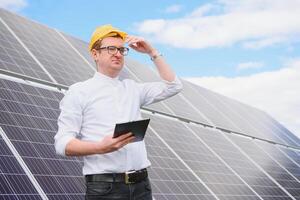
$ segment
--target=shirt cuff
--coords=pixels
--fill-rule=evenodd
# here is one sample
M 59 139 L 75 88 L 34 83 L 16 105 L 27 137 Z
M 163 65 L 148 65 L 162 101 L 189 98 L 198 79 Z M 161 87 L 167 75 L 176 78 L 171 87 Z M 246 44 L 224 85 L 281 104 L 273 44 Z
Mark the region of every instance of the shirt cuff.
M 55 140 L 55 149 L 57 154 L 64 156 L 66 156 L 65 150 L 67 145 L 71 140 L 75 138 L 73 135 L 66 135 L 60 138 Z
M 175 87 L 177 91 L 181 91 L 183 87 L 183 85 L 180 79 L 176 76 L 175 75 L 175 79 L 172 81 L 163 80 L 163 84 L 164 82 L 165 84 L 175 86 Z

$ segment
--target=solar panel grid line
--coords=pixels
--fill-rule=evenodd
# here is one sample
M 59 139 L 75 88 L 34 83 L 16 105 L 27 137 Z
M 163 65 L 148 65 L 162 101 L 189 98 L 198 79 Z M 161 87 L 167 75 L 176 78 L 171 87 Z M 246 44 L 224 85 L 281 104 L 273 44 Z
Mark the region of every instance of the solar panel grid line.
M 263 148 L 255 141 L 254 140 L 254 144 L 262 151 L 269 156 L 270 159 L 272 160 L 278 165 L 291 176 L 299 183 L 300 183 L 299 179 L 295 176 L 286 168 L 279 162 Z
M 0 133 L 2 138 L 9 148 L 13 154 L 24 171 L 36 189 L 42 198 L 44 200 L 48 200 L 48 198 L 45 193 L 42 189 L 38 182 L 33 175 L 24 161 L 10 140 L 7 136 L 2 128 L 0 126 Z
M 55 83 L 57 83 L 55 79 L 52 76 L 45 68 L 35 56 L 27 47 L 22 41 L 15 33 L 7 24 L 2 18 L 0 15 L 0 20 L 1 22 L 9 31 L 15 38 L 26 51 L 33 59 L 41 68 L 48 76 L 51 80 L 52 81 Z
M 287 138 L 286 134 L 283 134 L 282 132 L 274 123 L 270 122 L 270 120 L 266 113 L 256 108 L 251 107 L 244 104 L 235 100 L 231 100 L 239 110 L 244 113 L 244 117 L 247 117 L 249 120 L 249 124 L 250 124 L 254 127 L 256 127 L 265 135 L 271 139 L 268 140 L 275 141 L 276 143 L 287 144 L 290 146 L 297 146 L 298 144 L 288 138 Z
M 286 140 L 285 139 L 289 140 L 287 141 L 291 141 L 295 144 L 299 146 L 300 146 L 300 139 L 289 131 L 288 129 L 284 127 L 270 115 L 265 111 L 263 110 L 258 109 L 254 109 L 253 115 L 254 114 L 260 117 L 264 123 L 264 124 L 268 124 L 278 132 L 275 132 L 281 136 L 281 137 L 285 137 L 282 139 Z
M 55 163 L 59 160 L 52 158 L 56 157 L 53 145 L 53 132 L 51 134 L 51 140 L 45 139 L 41 139 L 44 141 L 48 141 L 48 144 L 44 144 L 39 142 L 34 142 L 29 139 L 33 138 L 28 138 L 32 133 L 33 129 L 30 129 L 30 133 L 25 134 L 23 141 L 13 140 L 14 145 L 23 152 L 23 157 L 38 180 L 43 187 L 47 189 L 49 197 L 57 195 L 59 193 L 70 193 L 67 191 L 74 191 L 79 189 L 77 188 L 83 187 L 77 178 L 75 178 L 79 175 L 73 176 L 74 172 L 76 166 L 70 166 L 66 163 L 62 165 L 56 165 L 65 161 L 59 161 L 59 163 Z M 46 89 L 34 87 L 28 85 L 23 83 L 16 91 L 20 92 L 24 91 L 29 92 L 30 95 L 43 96 L 40 100 L 46 102 L 42 104 L 50 108 L 54 108 L 58 109 L 58 104 L 48 104 L 47 102 L 52 100 L 59 101 L 62 96 L 53 95 L 59 93 L 56 91 L 50 91 Z M 2 82 L 1 86 L 8 88 L 14 88 L 9 91 L 15 91 L 16 87 L 18 84 L 11 81 Z M 69 185 L 62 182 L 67 178 L 71 180 L 74 184 Z M 58 170 L 63 170 L 66 175 L 71 175 L 68 177 L 62 177 Z M 31 124 L 29 128 L 37 126 L 34 122 L 31 121 L 27 124 Z M 21 108 L 14 111 L 19 113 L 26 112 Z M 11 96 L 14 97 L 19 98 L 20 102 L 24 100 L 21 96 L 17 97 L 14 95 Z M 39 168 L 44 169 L 42 170 L 37 169 L 34 163 L 35 163 L 39 166 L 44 166 Z M 34 118 L 37 112 L 34 112 L 32 116 L 25 118 Z M 48 126 L 52 131 L 54 131 L 56 128 Z M 45 181 L 51 184 L 48 186 L 44 185 Z M 81 170 L 76 170 L 78 175 L 81 174 Z M 58 114 L 54 114 L 57 116 L 52 116 L 56 121 Z M 22 145 L 29 141 L 31 141 L 27 145 Z M 44 137 L 44 134 L 41 134 L 39 138 Z M 10 125 L 5 127 L 7 129 L 12 126 Z M 74 163 L 79 161 L 75 158 Z M 68 157 L 63 159 L 70 160 Z M 34 105 L 33 101 L 29 102 Z M 30 155 L 34 155 L 33 159 Z M 65 188 L 60 184 L 64 184 Z M 51 146 L 51 149 L 46 149 Z M 71 197 L 64 197 L 69 199 Z M 12 86 L 11 83 L 15 83 Z M 48 178 L 44 176 L 46 174 Z M 80 175 L 81 179 L 83 177 Z M 26 107 L 25 105 L 22 107 Z M 19 119 L 19 121 L 23 119 Z M 27 123 L 23 124 L 26 125 Z M 42 129 L 39 130 L 43 131 Z M 31 153 L 36 152 L 33 154 Z M 50 154 L 48 153 L 53 152 Z
M 149 128 L 161 141 L 176 157 L 193 175 L 208 191 L 212 194 L 214 198 L 220 200 L 216 195 L 202 180 L 189 166 L 186 162 L 182 160 L 182 159 L 169 145 L 150 125 Z
M 194 97 L 198 99 L 200 98 L 204 100 L 205 103 L 209 106 L 211 106 L 207 109 L 214 109 L 209 111 L 210 112 L 214 114 L 214 118 L 210 118 L 213 122 L 214 120 L 215 127 L 219 128 L 224 129 L 231 132 L 239 132 L 241 133 L 242 131 L 232 120 L 217 107 L 210 102 L 208 98 L 205 97 L 205 95 L 201 95 L 203 94 L 197 92 L 190 84 L 188 81 L 182 80 L 184 84 L 185 88 L 183 89 L 188 90 L 189 90 L 193 93 L 188 93 L 186 94 L 187 96 L 186 98 L 190 100 L 192 104 L 194 104 L 196 107 L 200 105 L 198 103 L 197 106 L 194 102 L 196 101 L 192 101 Z M 213 119 L 219 117 L 220 119 L 219 115 L 228 121 L 224 123 L 230 123 L 230 125 L 224 126 L 224 124 L 219 125 L 216 120 L 221 120 L 219 119 Z M 195 96 L 191 96 L 192 94 Z M 188 98 L 189 96 L 191 97 L 189 98 Z M 230 126 L 232 125 L 233 127 Z M 204 104 L 203 106 L 205 106 Z M 196 96 L 197 95 L 199 96 Z
M 54 29 L 57 33 L 60 37 L 61 36 L 64 41 L 77 53 L 90 68 L 94 71 L 96 71 L 95 67 L 93 67 L 87 59 L 73 46 L 68 39 L 63 36 L 63 34 L 56 29 Z
M 262 130 L 264 130 L 264 134 L 266 133 L 270 133 L 271 137 L 273 137 L 278 142 L 284 143 L 292 145 L 292 143 L 282 137 L 279 137 L 279 133 L 281 133 L 281 131 L 277 128 L 279 127 L 274 126 L 272 123 L 270 124 L 265 117 L 265 116 L 262 115 L 262 112 L 257 109 L 251 109 L 251 112 L 247 112 L 248 107 L 244 106 L 242 103 L 238 102 L 236 102 L 237 106 L 238 104 L 242 110 L 243 109 L 249 114 L 246 116 L 250 119 L 249 122 L 257 126 Z M 277 134 L 273 134 L 275 130 Z M 257 120 L 258 117 L 260 120 Z M 262 120 L 265 119 L 264 122 Z M 275 141 L 274 139 L 273 141 Z
M 194 105 L 183 95 L 180 93 L 177 95 L 181 96 L 182 99 L 189 105 L 202 117 L 207 121 L 214 127 L 212 128 L 216 128 L 215 122 L 214 124 L 205 114 L 204 114 Z
M 70 35 L 66 34 L 62 32 L 61 33 L 81 54 L 82 55 L 84 56 L 86 60 L 90 62 L 91 66 L 92 65 L 94 64 L 94 60 L 92 58 L 88 49 L 88 43 L 80 39 L 74 37 Z
M 28 48 L 43 65 L 56 81 L 61 84 L 70 85 L 76 82 L 85 80 L 91 77 L 93 71 L 89 67 L 85 67 L 86 64 L 78 54 L 73 50 L 69 48 L 65 48 L 67 45 L 65 41 L 52 29 L 46 26 L 4 10 L 1 10 L 1 16 L 10 27 L 23 42 Z M 43 38 L 47 38 L 46 40 Z
M 232 110 L 229 106 L 220 99 L 220 95 L 216 94 L 215 93 L 204 88 L 203 88 L 191 83 L 191 85 L 197 92 L 206 96 L 210 98 L 212 100 L 210 101 L 215 101 L 215 107 L 217 107 L 223 110 L 234 120 L 239 124 L 240 129 L 242 129 L 242 132 L 245 134 L 251 135 L 256 137 L 261 138 L 261 135 L 256 135 L 254 130 L 251 129 L 253 128 L 249 126 L 248 122 L 244 120 L 241 116 L 237 114 L 237 112 Z M 234 130 L 233 132 L 235 132 Z
M 31 199 L 29 200 L 36 199 L 42 199 L 41 197 L 24 171 L 5 142 L 0 135 L 0 198 L 3 199 Z
M 291 160 L 291 162 L 292 162 L 300 168 L 300 163 L 296 162 L 292 157 L 285 152 L 285 151 L 278 147 L 275 147 L 284 154 L 287 158 Z M 300 158 L 299 156 L 299 160 L 300 162 Z M 288 148 L 287 150 L 289 150 Z
M 228 104 L 224 103 L 224 100 L 229 101 L 228 97 L 224 97 L 223 102 L 221 99 L 220 101 L 220 96 L 217 95 L 212 93 L 218 99 L 219 99 L 220 104 L 221 104 L 229 109 L 233 113 L 237 116 L 248 125 L 252 128 L 251 129 L 255 131 L 256 134 L 257 133 L 260 135 L 256 138 L 271 140 L 269 141 L 275 141 L 269 138 L 265 138 L 264 135 L 261 134 L 259 129 L 252 123 L 251 124 L 251 120 L 246 120 L 245 117 L 247 116 L 242 116 L 241 113 L 234 111 L 232 107 L 228 106 Z M 279 140 L 280 141 L 281 141 L 281 144 L 285 144 L 281 139 L 276 136 Z M 253 135 L 254 133 L 248 132 L 249 135 Z M 240 107 L 236 107 L 237 110 L 239 108 L 242 109 L 241 105 Z M 232 100 L 230 101 L 233 103 L 236 101 Z M 276 143 L 280 143 L 280 142 L 276 141 L 278 142 Z M 237 105 L 236 103 L 235 105 Z
M 190 128 L 187 124 L 184 124 L 184 125 L 198 140 L 218 158 L 221 162 L 237 176 L 248 188 L 262 200 L 264 199 L 248 184 L 235 170 L 231 167 L 231 166 L 227 164 L 227 162 L 223 160 L 223 158 L 218 155 L 209 145 L 196 134 L 194 130 Z M 216 130 L 220 132 L 220 134 L 224 134 L 224 133 L 218 130 Z
M 280 184 L 267 172 L 258 164 L 242 149 L 234 142 L 225 134 L 224 133 L 225 138 L 234 146 L 246 157 L 259 169 L 270 179 L 282 190 L 291 198 L 294 200 L 297 200 Z
M 298 146 L 300 146 L 300 139 L 289 131 L 289 130 L 284 127 L 277 121 L 270 116 L 266 111 L 260 110 L 255 110 L 260 113 L 263 118 L 277 130 L 278 130 L 277 134 L 278 133 L 282 134 L 280 135 L 286 138 L 290 141 L 291 141 Z M 289 133 L 291 134 L 288 134 Z
M 243 130 L 243 135 L 247 134 L 256 138 L 270 140 L 268 141 L 272 141 L 272 137 L 271 139 L 267 137 L 267 139 L 260 133 L 258 129 L 254 129 L 252 124 L 251 126 L 247 120 L 245 120 L 243 116 L 239 113 L 235 111 L 239 108 L 233 105 L 231 106 L 230 107 L 228 102 L 231 102 L 231 104 L 235 102 L 235 100 L 229 99 L 229 98 L 215 93 L 211 91 L 206 91 L 206 89 L 200 87 L 193 84 L 191 85 L 196 89 L 197 89 L 200 94 L 204 92 L 204 94 L 209 94 L 207 95 L 211 97 L 209 98 L 213 98 L 218 101 L 215 103 L 215 107 L 216 106 L 222 105 L 222 109 L 227 111 L 231 116 L 232 118 L 238 122 L 239 126 L 241 126 L 242 124 Z M 287 144 L 283 143 L 281 144 L 285 145 Z M 247 108 L 247 105 L 243 105 L 246 106 Z M 235 108 L 235 110 L 232 109 Z
M 23 74 L 19 74 L 14 72 L 1 69 L 0 70 L 0 78 L 2 77 L 6 79 L 10 79 L 13 80 L 13 79 L 11 78 L 15 78 L 14 81 L 19 81 L 16 79 L 23 80 L 29 82 L 30 82 L 33 84 L 40 84 L 40 86 L 48 86 L 60 91 L 61 90 L 67 90 L 68 88 L 68 86 L 61 84 L 55 83 L 40 79 L 33 77 L 28 76 Z M 9 77 L 4 77 L 7 76 Z

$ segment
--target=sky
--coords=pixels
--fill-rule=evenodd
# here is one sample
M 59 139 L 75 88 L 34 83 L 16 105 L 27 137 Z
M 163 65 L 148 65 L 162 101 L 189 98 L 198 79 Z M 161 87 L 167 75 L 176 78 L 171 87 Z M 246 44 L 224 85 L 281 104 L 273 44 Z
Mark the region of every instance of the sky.
M 88 41 L 95 27 L 105 24 L 111 24 L 131 34 L 144 37 L 156 48 L 160 51 L 180 77 L 193 82 L 197 84 L 265 111 L 300 138 L 300 4 L 300 0 L 173 0 L 155 1 L 137 0 L 117 1 L 49 0 L 0 0 L 0 6 L 28 18 L 84 40 Z M 148 57 L 131 51 L 130 57 L 150 66 L 151 62 Z

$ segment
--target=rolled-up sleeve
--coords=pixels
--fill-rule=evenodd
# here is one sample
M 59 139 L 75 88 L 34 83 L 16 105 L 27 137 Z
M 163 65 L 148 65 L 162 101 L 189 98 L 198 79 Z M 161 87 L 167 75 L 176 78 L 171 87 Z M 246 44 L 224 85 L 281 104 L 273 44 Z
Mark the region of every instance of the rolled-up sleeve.
M 175 80 L 170 82 L 168 81 L 163 80 L 159 82 L 142 83 L 138 85 L 140 93 L 140 100 L 141 106 L 149 105 L 149 104 L 157 102 L 168 98 L 172 96 L 173 96 L 181 91 L 183 87 L 182 83 L 176 75 Z
M 81 105 L 79 92 L 74 88 L 71 86 L 60 103 L 60 108 L 61 112 L 58 119 L 58 131 L 54 138 L 55 140 L 55 144 L 54 142 L 56 153 L 64 156 L 65 154 L 65 150 L 66 146 L 70 140 L 79 136 L 80 131 L 82 122 L 82 105 Z

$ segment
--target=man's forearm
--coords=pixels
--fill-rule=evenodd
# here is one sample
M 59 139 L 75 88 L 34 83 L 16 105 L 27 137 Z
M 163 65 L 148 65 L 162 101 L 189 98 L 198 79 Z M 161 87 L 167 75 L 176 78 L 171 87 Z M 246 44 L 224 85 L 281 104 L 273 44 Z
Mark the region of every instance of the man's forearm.
M 72 139 L 67 145 L 65 149 L 65 155 L 70 156 L 84 156 L 89 155 L 96 154 L 100 153 L 99 142 L 94 142 L 84 141 L 74 138 L 76 139 Z
M 148 55 L 152 58 L 156 56 L 157 57 L 153 59 L 153 63 L 154 63 L 159 73 L 160 77 L 164 80 L 171 82 L 175 80 L 175 76 L 176 76 L 169 64 L 168 65 L 164 58 L 164 57 L 160 55 L 160 53 L 156 50 L 154 50 Z
M 87 141 L 83 141 L 76 138 L 70 140 L 66 146 L 65 151 L 65 155 L 70 156 L 83 156 L 96 154 L 100 154 L 109 153 L 117 150 L 121 148 L 134 140 L 134 137 L 131 132 L 130 132 L 113 139 L 112 135 L 108 135 L 104 137 L 101 141 L 97 142 Z

